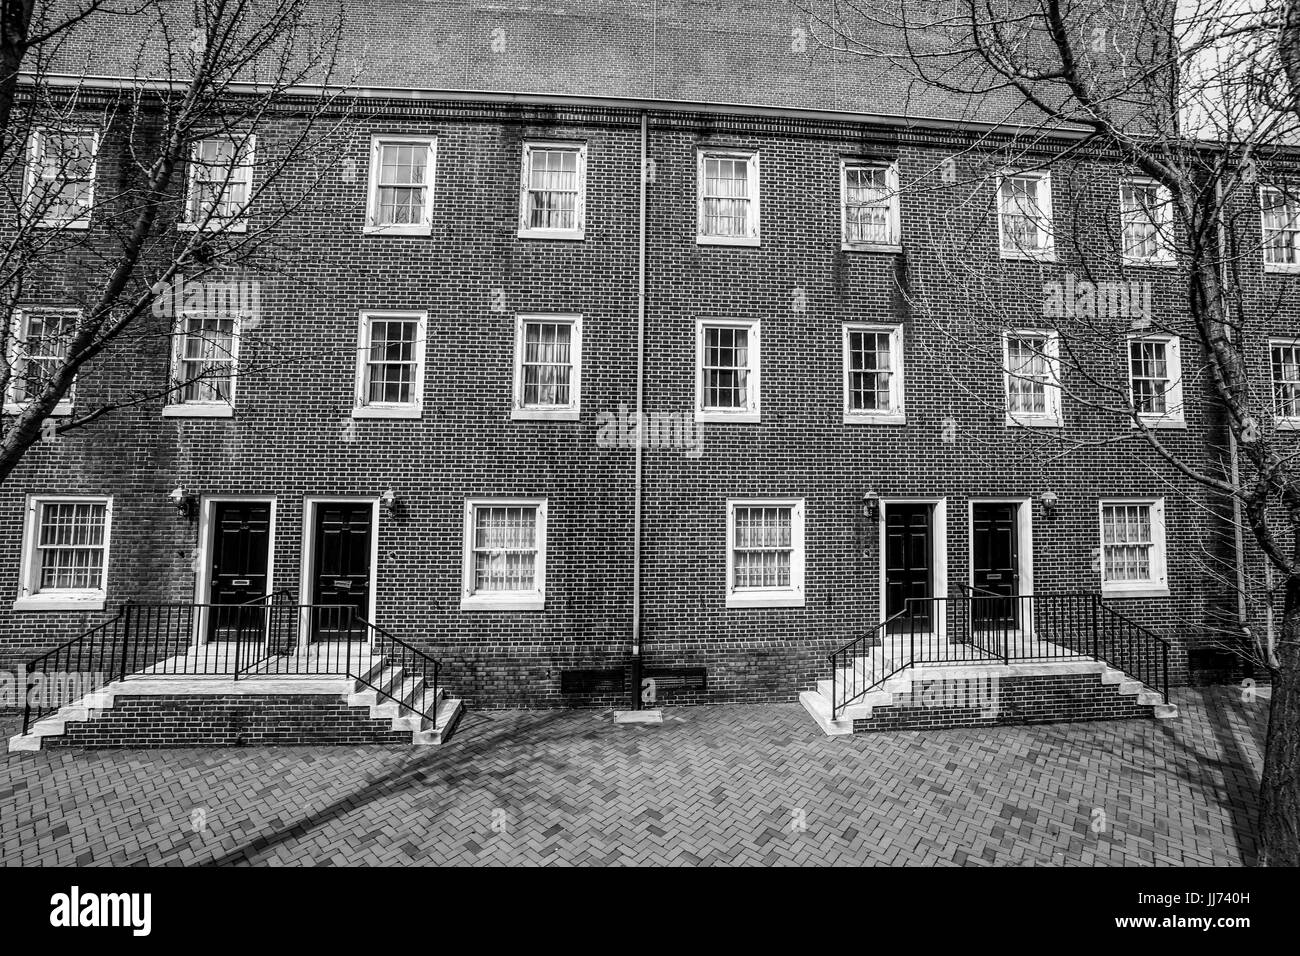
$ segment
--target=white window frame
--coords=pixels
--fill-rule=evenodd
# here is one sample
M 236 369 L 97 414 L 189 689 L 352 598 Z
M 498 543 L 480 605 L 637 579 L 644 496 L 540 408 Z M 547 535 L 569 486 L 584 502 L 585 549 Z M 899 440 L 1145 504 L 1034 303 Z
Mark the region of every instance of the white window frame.
M 1017 328 L 1005 330 L 1002 336 L 1002 357 L 1004 388 L 1005 425 L 1029 427 L 1063 427 L 1063 414 L 1059 334 L 1056 330 L 1037 328 Z M 1013 378 L 1022 378 L 1013 375 L 1010 366 L 1010 339 L 1015 338 L 1020 339 L 1034 337 L 1044 339 L 1043 355 L 1047 362 L 1047 373 L 1051 381 L 1045 384 L 1045 411 L 1041 413 L 1016 413 L 1011 410 L 1011 383 Z
M 587 144 L 580 141 L 555 141 L 531 140 L 524 143 L 521 176 L 519 221 L 518 236 L 522 238 L 581 240 L 585 239 L 585 207 L 587 164 Z M 532 155 L 534 150 L 567 150 L 576 152 L 577 157 L 576 166 L 577 191 L 575 202 L 575 224 L 573 228 L 557 229 L 533 227 L 529 225 L 529 200 L 531 192 Z
M 1271 337 L 1268 341 L 1268 360 L 1270 393 L 1274 423 L 1276 428 L 1280 430 L 1300 430 L 1300 415 L 1289 416 L 1280 414 L 1277 398 L 1277 388 L 1278 382 L 1274 375 L 1274 369 L 1272 353 L 1274 348 L 1288 348 L 1293 349 L 1300 353 L 1300 337 Z
M 726 608 L 738 608 L 805 607 L 805 498 L 727 498 L 726 540 Z M 774 507 L 791 509 L 791 584 L 787 587 L 738 589 L 735 585 L 735 512 L 738 507 Z
M 43 214 L 34 224 L 39 228 L 55 228 L 84 230 L 89 228 L 94 207 L 98 168 L 98 153 L 100 142 L 100 130 L 90 127 L 75 127 L 64 130 L 41 126 L 33 131 L 28 144 L 28 154 L 25 181 L 27 202 L 36 202 L 37 164 L 45 146 L 45 138 L 52 133 L 66 135 L 90 135 L 92 142 L 92 150 L 89 185 L 84 216 L 73 219 L 50 219 Z
M 177 228 L 184 231 L 196 231 L 202 228 L 216 231 L 247 232 L 249 214 L 253 197 L 253 176 L 256 160 L 256 137 L 250 134 L 239 138 L 219 135 L 203 137 L 191 145 L 189 164 L 186 171 L 185 209 L 182 221 L 177 224 Z M 242 150 L 243 158 L 233 168 L 234 175 L 227 178 L 224 188 L 228 188 L 231 184 L 242 184 L 245 190 L 245 200 L 240 217 L 225 218 L 214 215 L 195 218 L 198 155 L 203 143 L 215 139 L 224 139 L 233 143 L 237 150 Z
M 842 331 L 842 411 L 844 424 L 906 424 L 904 373 L 904 354 L 903 329 L 901 324 L 857 323 L 844 323 Z M 853 333 L 888 334 L 890 338 L 890 408 L 886 410 L 867 410 L 853 409 L 851 405 L 852 398 L 850 356 L 850 342 Z
M 179 389 L 169 392 L 169 400 L 162 410 L 163 417 L 226 418 L 233 417 L 237 396 L 240 341 L 243 329 L 243 316 L 238 313 L 220 313 L 201 310 L 185 310 L 177 319 L 173 329 L 171 355 L 169 366 L 169 388 L 174 389 L 180 381 L 179 372 L 185 341 L 184 327 L 186 320 L 197 317 L 218 319 L 233 318 L 231 356 L 230 396 L 229 401 L 215 400 L 181 400 Z
M 1165 186 L 1148 177 L 1128 176 L 1121 178 L 1119 186 L 1120 242 L 1122 257 L 1127 264 L 1170 265 L 1175 264 L 1173 245 L 1173 210 L 1171 194 Z M 1158 247 L 1155 255 L 1147 257 L 1129 255 L 1125 247 L 1126 213 L 1124 202 L 1125 188 L 1153 188 L 1157 191 L 1158 219 L 1153 223 L 1156 229 Z
M 438 137 L 431 135 L 374 135 L 371 141 L 367 210 L 363 230 L 366 234 L 389 235 L 431 235 L 433 202 L 436 185 Z M 408 224 L 378 224 L 380 159 L 382 146 L 401 145 L 425 146 L 427 150 L 427 170 L 422 218 L 420 222 Z
M 75 495 L 33 495 L 27 497 L 18 592 L 13 608 L 17 611 L 33 610 L 48 611 L 100 611 L 105 607 L 108 570 L 110 562 L 113 501 L 111 496 Z M 42 505 L 48 503 L 85 504 L 101 504 L 105 506 L 103 552 L 99 588 L 39 592 L 36 579 L 38 570 L 36 556 L 39 539 L 37 522 Z
M 1166 347 L 1166 364 L 1169 386 L 1165 392 L 1167 411 L 1163 413 L 1137 412 L 1136 416 L 1139 422 L 1149 428 L 1186 428 L 1183 400 L 1181 350 L 1180 337 L 1168 334 L 1133 334 L 1126 337 L 1124 358 L 1126 373 L 1129 385 L 1129 400 L 1136 411 L 1136 403 L 1134 393 L 1131 349 L 1134 342 L 1150 341 L 1163 342 Z M 1138 423 L 1130 420 L 1131 427 L 1138 428 Z
M 1300 207 L 1300 186 L 1293 185 L 1286 189 L 1264 184 L 1259 190 L 1259 200 L 1261 231 L 1261 255 L 1264 272 L 1281 273 L 1293 273 L 1300 272 L 1300 249 L 1297 250 L 1297 263 L 1270 263 L 1268 259 L 1268 230 L 1265 225 L 1265 210 L 1264 201 L 1267 194 L 1277 194 L 1285 198 L 1289 193 L 1293 202 Z M 1300 243 L 1300 237 L 1297 237 L 1296 243 Z
M 545 610 L 545 594 L 547 498 L 470 498 L 465 500 L 464 515 L 462 587 L 460 605 L 461 610 L 499 610 L 512 611 Z M 473 550 L 476 509 L 483 507 L 535 507 L 537 511 L 536 528 L 537 538 L 536 542 L 537 560 L 535 572 L 536 588 L 526 591 L 505 591 L 477 592 L 474 588 L 475 580 Z
M 843 158 L 840 162 L 840 181 L 841 249 L 851 251 L 901 252 L 901 222 L 898 168 L 898 163 L 879 160 Z M 851 241 L 849 237 L 848 218 L 848 201 L 849 195 L 847 179 L 850 168 L 861 169 L 883 169 L 885 173 L 886 188 L 889 192 L 888 205 L 888 239 L 884 242 Z
M 355 419 L 418 419 L 422 416 L 428 318 L 428 312 L 419 310 L 365 310 L 360 313 L 359 320 L 354 381 L 354 406 L 350 415 Z M 415 320 L 417 324 L 417 336 L 414 346 L 414 369 L 412 385 L 412 400 L 408 402 L 368 402 L 368 358 L 370 347 L 371 324 L 373 320 L 395 320 Z
M 582 316 L 578 314 L 522 314 L 516 317 L 513 381 L 513 396 L 511 418 L 517 420 L 543 420 L 576 421 L 580 418 L 581 398 L 581 356 Z M 525 331 L 529 322 L 566 323 L 571 326 L 570 359 L 572 367 L 569 392 L 571 401 L 565 405 L 541 405 L 525 406 L 524 401 L 524 377 Z
M 997 212 L 999 249 L 1001 258 L 1037 261 L 1051 261 L 1055 259 L 1054 235 L 1054 220 L 1052 206 L 1052 185 L 1050 171 L 1006 171 L 997 178 L 997 190 L 995 198 Z M 1023 249 L 1008 242 L 1005 218 L 1006 211 L 1003 199 L 1003 186 L 1007 180 L 1017 178 L 1031 179 L 1037 182 L 1039 208 L 1045 222 L 1039 224 L 1039 232 L 1044 244 L 1040 249 Z
M 12 371 L 21 359 L 20 350 L 27 337 L 25 326 L 31 314 L 36 313 L 75 315 L 79 323 L 83 313 L 79 309 L 54 306 L 39 306 L 30 305 L 16 307 L 12 314 L 12 323 L 9 341 L 8 358 L 11 375 L 3 402 L 3 414 L 8 415 L 20 415 L 30 403 L 30 399 L 19 400 L 15 398 L 16 381 Z M 55 406 L 50 415 L 55 416 L 67 416 L 72 414 L 75 404 L 76 378 L 65 395 Z
M 696 243 L 700 245 L 721 245 L 755 247 L 761 245 L 761 180 L 760 155 L 758 150 L 718 147 L 702 147 L 697 150 L 697 181 L 696 185 L 697 213 Z M 743 236 L 718 236 L 705 234 L 705 171 L 707 159 L 744 159 L 746 163 L 748 188 L 751 196 L 749 209 L 752 214 L 747 220 L 748 232 Z
M 759 319 L 702 318 L 697 320 L 695 372 L 695 422 L 708 422 L 759 423 L 761 419 L 761 344 Z M 749 373 L 747 381 L 748 402 L 745 408 L 731 410 L 725 409 L 705 408 L 704 366 L 705 350 L 705 331 L 709 328 L 743 328 L 748 331 Z
M 1138 498 L 1101 498 L 1098 503 L 1098 520 L 1099 548 L 1097 565 L 1101 580 L 1101 591 L 1103 596 L 1112 597 L 1138 596 L 1165 596 L 1169 595 L 1165 511 L 1165 499 L 1161 497 L 1142 497 Z M 1104 512 L 1107 507 L 1121 507 L 1125 506 L 1145 506 L 1151 508 L 1151 580 L 1146 582 L 1122 582 L 1106 583 L 1106 549 Z

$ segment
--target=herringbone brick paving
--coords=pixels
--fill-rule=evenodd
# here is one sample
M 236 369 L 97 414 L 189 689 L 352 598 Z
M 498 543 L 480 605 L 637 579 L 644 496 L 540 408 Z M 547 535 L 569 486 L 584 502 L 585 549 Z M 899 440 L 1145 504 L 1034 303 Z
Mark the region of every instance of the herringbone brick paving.
M 663 727 L 613 726 L 608 714 L 586 711 L 468 713 L 450 744 L 424 751 L 359 748 L 43 752 L 8 755 L 0 780 L 0 863 L 13 864 L 170 864 L 360 865 L 375 864 L 820 864 L 1061 865 L 1239 864 L 1253 862 L 1256 792 L 1268 702 L 1247 703 L 1231 688 L 1176 691 L 1182 718 L 1174 722 L 1128 721 L 823 737 L 798 705 L 669 709 Z

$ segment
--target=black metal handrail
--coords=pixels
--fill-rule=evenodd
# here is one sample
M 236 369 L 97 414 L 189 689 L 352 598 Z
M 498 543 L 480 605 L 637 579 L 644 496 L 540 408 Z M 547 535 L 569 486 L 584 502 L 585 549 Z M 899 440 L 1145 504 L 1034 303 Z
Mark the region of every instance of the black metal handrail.
M 865 696 L 870 690 L 907 665 L 894 666 L 894 662 L 883 655 L 879 656 L 872 654 L 869 649 L 880 645 L 889 628 L 903 617 L 906 612 L 900 611 L 892 617 L 879 623 L 867 633 L 834 652 L 830 655 L 832 690 L 832 720 L 836 720 L 846 707 Z M 847 670 L 843 683 L 838 679 L 841 668 Z
M 429 715 L 431 720 L 437 717 L 429 714 L 430 701 L 435 708 L 439 700 L 439 680 L 441 664 L 438 660 L 374 624 L 363 619 L 358 619 L 371 633 L 371 647 L 381 654 L 387 664 L 400 669 L 403 676 L 397 685 L 398 695 L 394 694 L 370 681 L 367 675 L 355 674 L 354 678 L 380 695 L 419 715 Z M 406 690 L 408 677 L 412 684 L 410 691 Z

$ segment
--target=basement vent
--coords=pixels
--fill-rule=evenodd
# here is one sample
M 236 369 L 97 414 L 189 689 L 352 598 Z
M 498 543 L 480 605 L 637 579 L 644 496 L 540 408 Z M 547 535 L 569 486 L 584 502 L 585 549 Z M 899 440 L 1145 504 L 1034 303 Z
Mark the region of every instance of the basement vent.
M 596 669 L 562 670 L 561 675 L 561 694 L 590 694 L 604 692 L 622 692 L 624 688 L 624 671 L 620 668 L 612 669 Z
M 655 682 L 656 695 L 661 696 L 683 691 L 707 691 L 707 667 L 690 667 L 683 668 L 646 669 L 643 673 L 643 678 L 652 678 Z

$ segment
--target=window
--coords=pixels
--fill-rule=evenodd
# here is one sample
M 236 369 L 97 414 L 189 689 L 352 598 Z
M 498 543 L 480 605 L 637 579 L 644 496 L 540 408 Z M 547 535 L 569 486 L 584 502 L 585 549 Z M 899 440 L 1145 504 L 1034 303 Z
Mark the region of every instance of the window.
M 356 402 L 352 412 L 353 418 L 420 418 L 422 405 L 425 338 L 427 312 L 368 312 L 362 314 L 359 334 Z
M 897 165 L 846 160 L 841 162 L 842 219 L 842 248 L 849 249 L 897 248 L 900 241 L 900 225 L 897 174 Z
M 194 229 L 204 226 L 240 231 L 247 228 L 247 207 L 251 199 L 252 176 L 254 165 L 254 140 L 252 136 L 241 139 L 211 137 L 193 144 L 190 160 L 185 220 L 181 228 Z
M 1059 426 L 1063 425 L 1060 381 L 1059 338 L 1057 332 L 1045 330 L 1013 330 L 1004 335 L 1004 375 L 1007 410 L 1006 423 L 1027 426 Z
M 18 598 L 14 610 L 98 610 L 104 607 L 111 521 L 111 499 L 66 497 L 34 497 L 28 500 Z
M 850 324 L 843 328 L 844 423 L 903 423 L 905 419 L 903 407 L 903 349 L 902 326 L 889 326 Z
M 516 334 L 513 419 L 530 419 L 578 420 L 580 403 L 581 316 L 547 316 L 518 316 Z
M 410 235 L 427 235 L 431 233 L 436 144 L 436 137 L 375 137 L 372 141 L 369 206 L 365 228 L 365 232 Z
M 59 131 L 46 129 L 33 132 L 29 155 L 28 190 L 29 210 L 40 226 L 88 229 L 93 201 L 98 134 L 92 130 Z
M 21 308 L 14 311 L 10 351 L 10 382 L 4 404 L 5 413 L 19 415 L 27 403 L 39 396 L 52 375 L 64 362 L 81 316 L 80 311 L 64 309 Z M 70 388 L 53 410 L 53 415 L 71 415 L 74 403 L 74 389 Z
M 1157 592 L 1168 593 L 1166 571 L 1164 505 L 1163 499 L 1106 500 L 1100 503 L 1102 592 L 1106 595 L 1136 594 Z
M 524 145 L 519 237 L 534 238 L 583 239 L 585 227 L 586 146 L 581 144 L 531 143 Z
M 1264 266 L 1266 270 L 1277 271 L 1300 270 L 1300 201 L 1292 187 L 1286 190 L 1274 187 L 1262 187 L 1261 192 Z
M 729 499 L 727 529 L 728 538 L 726 607 L 755 607 L 804 606 L 804 503 L 802 499 L 780 500 L 745 500 Z
M 1149 427 L 1181 427 L 1185 424 L 1182 400 L 1180 351 L 1178 338 L 1171 336 L 1149 336 L 1129 338 L 1129 363 L 1131 400 L 1137 417 Z
M 1125 179 L 1120 184 L 1120 209 L 1123 257 L 1130 262 L 1169 262 L 1173 260 L 1172 243 L 1172 230 L 1173 208 L 1168 190 L 1152 181 L 1141 179 Z
M 1274 413 L 1278 426 L 1291 429 L 1300 428 L 1300 342 L 1293 338 L 1270 341 L 1271 373 Z
M 494 609 L 539 610 L 544 607 L 545 593 L 546 503 L 545 499 L 474 499 L 466 501 L 465 518 L 464 573 L 461 609 Z
M 758 152 L 701 150 L 698 154 L 698 243 L 758 246 L 760 242 L 759 174 Z
M 696 420 L 704 422 L 760 422 L 759 389 L 759 325 L 758 321 L 700 320 L 697 327 L 697 361 Z
M 999 184 L 998 203 L 1001 253 L 1005 257 L 1050 258 L 1053 254 L 1053 244 L 1050 177 L 1047 173 L 1019 173 L 1003 176 Z
M 233 414 L 239 341 L 239 321 L 237 315 L 230 313 L 183 313 L 173 336 L 172 363 L 172 380 L 169 404 L 162 409 L 165 417 L 228 417 Z

